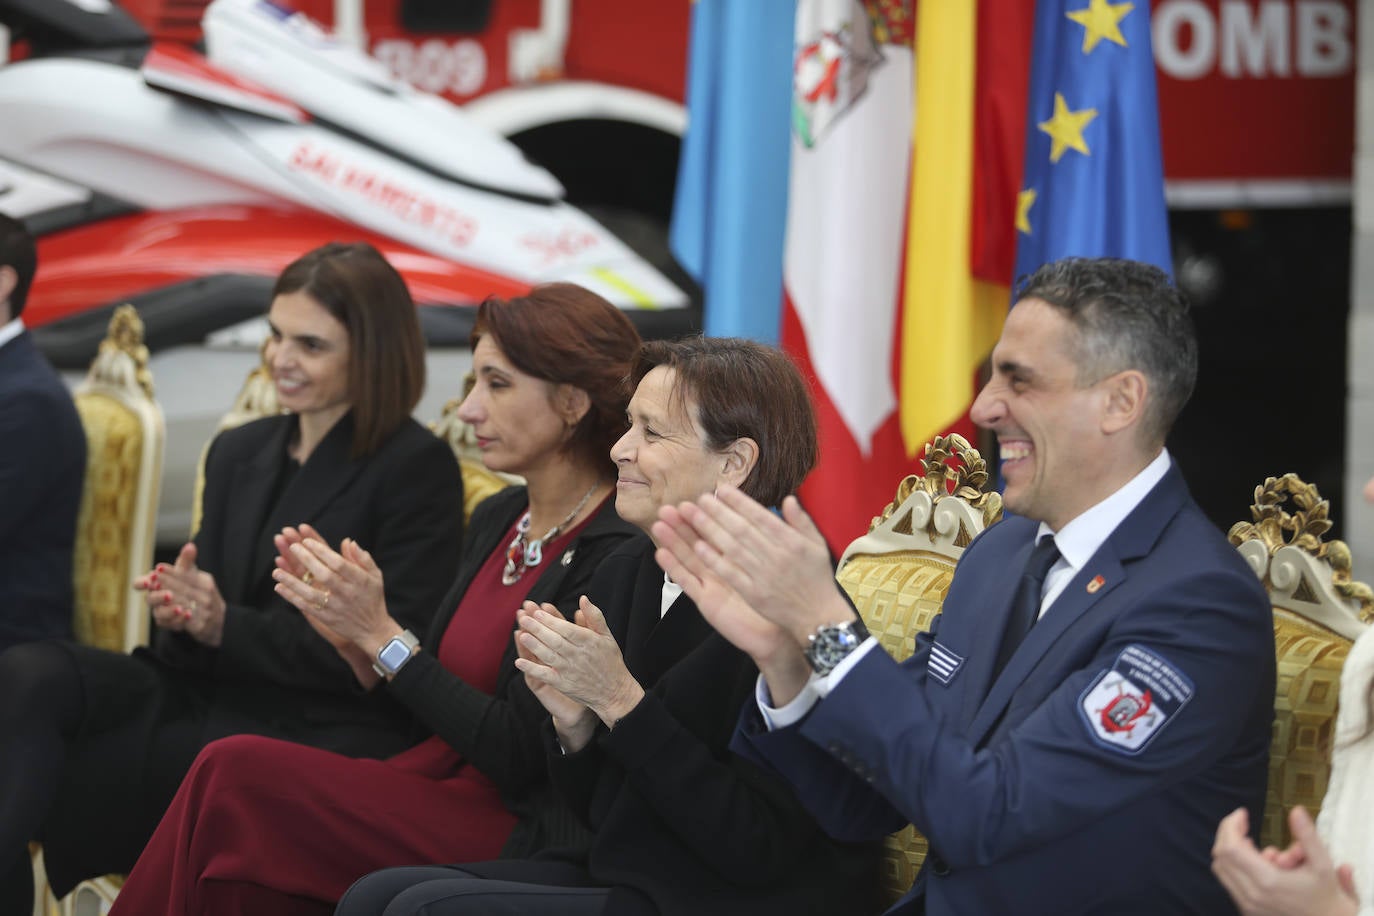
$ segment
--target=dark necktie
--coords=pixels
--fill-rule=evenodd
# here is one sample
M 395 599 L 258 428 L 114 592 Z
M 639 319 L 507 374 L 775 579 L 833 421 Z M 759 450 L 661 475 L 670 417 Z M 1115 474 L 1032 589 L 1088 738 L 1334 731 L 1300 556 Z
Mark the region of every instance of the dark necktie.
M 1039 616 L 1042 586 L 1048 571 L 1061 558 L 1053 537 L 1047 536 L 1039 541 L 1033 549 L 1025 565 L 1012 605 L 1012 609 L 999 648 L 993 672 L 993 681 L 998 676 Z

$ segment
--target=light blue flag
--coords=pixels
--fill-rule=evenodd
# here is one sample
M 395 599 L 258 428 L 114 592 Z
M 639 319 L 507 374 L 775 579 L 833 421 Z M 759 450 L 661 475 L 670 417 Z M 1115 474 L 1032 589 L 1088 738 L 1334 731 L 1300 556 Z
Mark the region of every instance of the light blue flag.
M 795 0 L 697 0 L 693 4 L 686 99 L 689 119 L 680 159 L 670 238 L 671 249 L 681 264 L 704 287 L 704 333 L 715 336 L 743 336 L 775 345 L 779 340 L 784 236 L 787 205 Z
M 1018 234 L 1016 277 L 1022 277 L 1045 263 L 1067 256 L 1116 256 L 1149 262 L 1173 274 L 1164 191 L 1148 1 L 1118 2 L 1111 0 L 1039 0 L 1036 15 L 1027 123 L 1024 176 L 1017 214 Z

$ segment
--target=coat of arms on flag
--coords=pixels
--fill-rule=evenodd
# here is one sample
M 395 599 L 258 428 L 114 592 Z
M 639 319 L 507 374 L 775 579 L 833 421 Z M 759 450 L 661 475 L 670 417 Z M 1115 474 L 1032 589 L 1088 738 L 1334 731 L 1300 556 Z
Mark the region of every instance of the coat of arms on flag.
M 814 146 L 837 119 L 867 91 L 870 73 L 884 62 L 881 44 L 911 45 L 910 17 L 903 4 L 885 0 L 850 0 L 840 19 L 816 23 L 812 34 L 799 38 L 794 61 L 793 126 L 798 140 L 807 148 Z

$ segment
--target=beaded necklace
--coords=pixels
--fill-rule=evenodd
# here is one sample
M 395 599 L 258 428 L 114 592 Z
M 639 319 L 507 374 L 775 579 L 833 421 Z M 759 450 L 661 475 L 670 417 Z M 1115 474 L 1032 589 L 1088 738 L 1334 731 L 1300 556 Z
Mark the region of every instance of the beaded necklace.
M 542 561 L 542 548 L 545 543 L 555 538 L 578 515 L 601 484 L 597 482 L 592 486 L 568 515 L 538 539 L 528 540 L 531 518 L 529 510 L 524 513 L 518 524 L 516 533 L 508 547 L 502 575 L 502 583 L 507 586 L 512 585 L 519 581 L 527 569 L 538 566 Z

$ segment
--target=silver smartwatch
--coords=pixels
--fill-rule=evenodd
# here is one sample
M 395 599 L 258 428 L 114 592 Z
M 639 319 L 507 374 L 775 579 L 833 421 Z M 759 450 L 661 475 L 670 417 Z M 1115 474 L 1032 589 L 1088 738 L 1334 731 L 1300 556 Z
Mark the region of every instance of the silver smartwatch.
M 845 658 L 869 637 L 869 633 L 861 620 L 855 618 L 841 623 L 821 625 L 810 637 L 803 653 L 812 668 L 818 675 L 826 676 Z
M 379 676 L 386 677 L 393 676 L 410 660 L 419 644 L 418 638 L 409 630 L 405 630 L 400 634 L 393 638 L 381 647 L 372 666 Z

